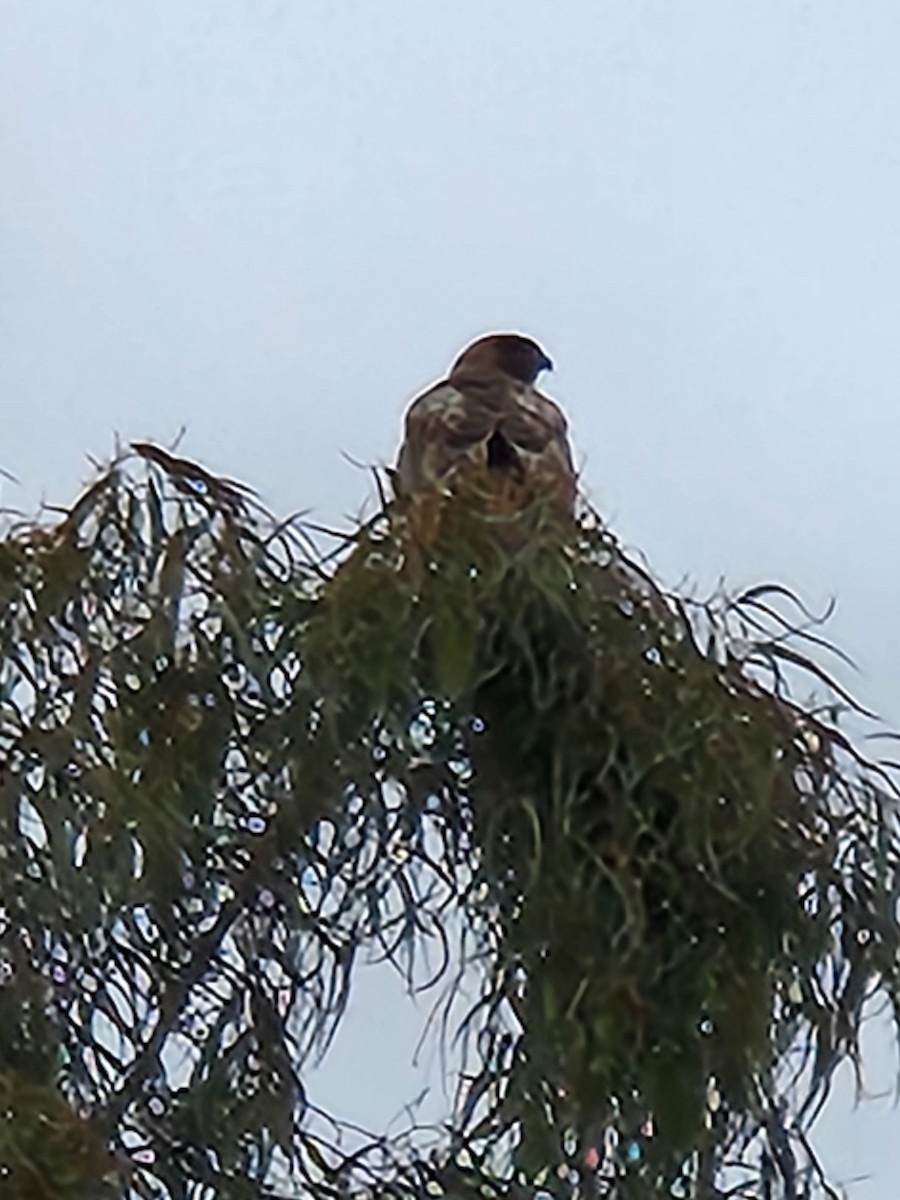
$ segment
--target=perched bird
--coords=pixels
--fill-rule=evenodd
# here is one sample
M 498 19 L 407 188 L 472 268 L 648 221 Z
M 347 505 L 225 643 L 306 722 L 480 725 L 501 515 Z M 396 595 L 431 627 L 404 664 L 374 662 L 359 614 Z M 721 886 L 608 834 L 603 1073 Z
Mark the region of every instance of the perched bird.
M 493 494 L 515 497 L 520 507 L 536 496 L 548 497 L 556 511 L 566 516 L 573 515 L 576 491 L 576 474 L 567 435 L 567 422 L 560 408 L 534 386 L 541 371 L 553 369 L 550 359 L 531 338 L 507 333 L 482 336 L 459 354 L 447 377 L 414 399 L 405 417 L 405 434 L 393 476 L 394 491 L 400 500 L 435 491 L 454 492 L 454 485 L 475 479 L 488 485 Z

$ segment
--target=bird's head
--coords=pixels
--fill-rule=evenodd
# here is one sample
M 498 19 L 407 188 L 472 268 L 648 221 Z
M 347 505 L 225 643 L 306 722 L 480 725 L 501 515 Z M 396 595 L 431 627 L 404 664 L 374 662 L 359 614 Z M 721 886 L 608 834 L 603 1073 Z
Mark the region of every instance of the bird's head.
M 451 368 L 450 376 L 491 371 L 501 371 L 520 382 L 532 385 L 543 370 L 552 370 L 553 363 L 536 342 L 529 338 L 518 334 L 503 333 L 487 335 L 476 340 L 461 353 Z

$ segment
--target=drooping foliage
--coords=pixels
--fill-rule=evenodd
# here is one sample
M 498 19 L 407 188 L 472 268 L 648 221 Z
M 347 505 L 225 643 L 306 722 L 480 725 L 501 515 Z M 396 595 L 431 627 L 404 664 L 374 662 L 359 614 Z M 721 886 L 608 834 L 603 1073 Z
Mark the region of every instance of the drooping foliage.
M 606 1195 L 626 1200 L 672 1196 L 810 1197 L 828 1192 L 806 1137 L 837 1065 L 858 1058 L 863 1008 L 876 991 L 898 1012 L 898 828 L 890 776 L 861 758 L 836 724 L 843 698 L 810 657 L 806 616 L 777 586 L 703 604 L 664 594 L 591 513 L 564 529 L 537 503 L 511 514 L 486 506 L 479 490 L 382 512 L 325 553 L 296 521 L 277 523 L 240 487 L 153 446 L 141 445 L 109 469 L 58 520 L 11 526 L 0 549 L 0 1168 L 15 1196 L 83 1200 L 104 1196 L 187 1197 Z M 447 1064 L 457 1075 L 453 1119 L 429 1139 L 412 1130 L 351 1143 L 307 1102 L 304 1080 L 342 1019 L 357 962 L 375 948 L 405 971 L 422 950 L 439 946 L 436 995 L 461 967 L 478 988 Z M 820 687 L 819 708 L 792 701 L 788 685 L 805 667 Z

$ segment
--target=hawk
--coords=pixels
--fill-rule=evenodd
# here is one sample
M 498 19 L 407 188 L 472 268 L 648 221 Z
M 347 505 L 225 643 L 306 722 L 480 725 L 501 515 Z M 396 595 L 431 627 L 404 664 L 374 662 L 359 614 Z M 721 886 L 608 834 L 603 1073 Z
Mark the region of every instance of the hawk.
M 547 497 L 557 512 L 569 518 L 575 510 L 576 474 L 567 435 L 567 422 L 560 408 L 534 386 L 541 371 L 552 369 L 552 362 L 532 338 L 504 332 L 480 337 L 460 354 L 446 377 L 413 400 L 405 416 L 405 434 L 392 480 L 399 500 L 434 491 L 454 492 L 454 484 L 475 478 L 488 485 L 492 496 L 514 498 L 520 508 L 533 496 Z

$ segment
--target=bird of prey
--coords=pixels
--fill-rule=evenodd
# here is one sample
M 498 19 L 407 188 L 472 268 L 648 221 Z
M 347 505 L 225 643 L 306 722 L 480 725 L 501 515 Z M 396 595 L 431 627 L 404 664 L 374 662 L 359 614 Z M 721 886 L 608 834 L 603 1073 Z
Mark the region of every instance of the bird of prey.
M 517 498 L 509 507 L 522 506 L 537 495 L 548 498 L 556 512 L 569 518 L 575 509 L 576 475 L 567 435 L 567 422 L 560 408 L 534 386 L 541 371 L 552 369 L 551 360 L 531 338 L 505 332 L 480 337 L 460 354 L 446 377 L 415 398 L 405 417 L 405 434 L 393 476 L 394 491 L 400 500 L 435 491 L 450 493 L 475 481 L 495 495 Z

